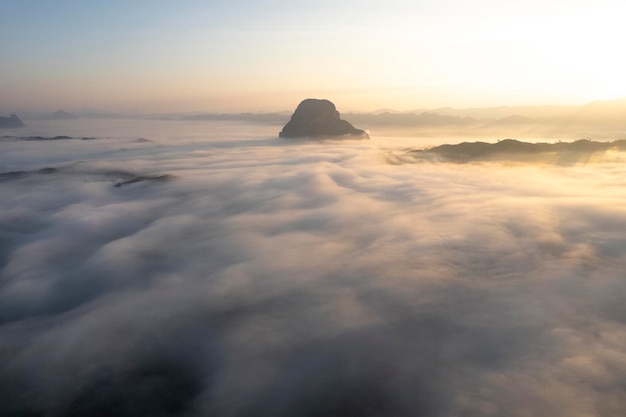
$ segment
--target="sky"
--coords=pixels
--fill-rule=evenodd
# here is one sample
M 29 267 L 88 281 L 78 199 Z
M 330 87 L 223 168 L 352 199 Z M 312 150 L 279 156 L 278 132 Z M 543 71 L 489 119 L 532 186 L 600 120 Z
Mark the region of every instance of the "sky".
M 25 111 L 90 110 L 131 112 L 256 111 L 292 110 L 305 97 L 331 98 L 341 111 L 368 111 L 383 108 L 406 110 L 444 106 L 460 107 L 535 104 L 581 104 L 594 100 L 611 99 L 626 95 L 626 65 L 621 46 L 626 30 L 621 20 L 626 13 L 626 4 L 618 0 L 516 0 L 504 2 L 495 0 L 383 1 L 267 1 L 117 1 L 97 2 L 69 1 L 0 0 L 0 113 Z

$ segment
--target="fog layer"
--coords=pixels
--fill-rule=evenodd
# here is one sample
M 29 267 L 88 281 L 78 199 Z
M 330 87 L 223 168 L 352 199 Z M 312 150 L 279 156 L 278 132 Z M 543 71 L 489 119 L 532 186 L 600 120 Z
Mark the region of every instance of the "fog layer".
M 206 132 L 176 136 L 180 123 L 147 122 L 140 136 L 67 131 L 70 137 L 96 137 L 92 140 L 16 140 L 0 142 L 0 341 L 0 414 L 62 416 L 456 416 L 621 416 L 626 408 L 626 282 L 626 167 L 614 162 L 561 165 L 419 162 L 392 142 L 358 141 L 288 142 L 244 128 L 205 123 Z M 33 132 L 50 138 L 63 132 Z

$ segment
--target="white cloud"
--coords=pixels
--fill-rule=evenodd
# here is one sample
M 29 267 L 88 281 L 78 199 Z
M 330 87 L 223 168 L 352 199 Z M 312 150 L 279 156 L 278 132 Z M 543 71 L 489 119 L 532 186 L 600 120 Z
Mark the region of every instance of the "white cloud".
M 621 387 L 626 371 L 626 345 L 623 272 L 626 263 L 624 166 L 611 162 L 572 166 L 420 163 L 395 165 L 388 163 L 390 148 L 396 156 L 403 150 L 379 141 L 291 142 L 265 137 L 223 141 L 217 131 L 192 140 L 157 138 L 154 142 L 134 144 L 130 138 L 57 143 L 12 142 L 0 157 L 0 166 L 33 172 L 0 181 L 0 319 L 0 408 L 7 415 L 38 411 L 53 416 L 101 414 L 190 415 L 487 415 L 619 416 L 626 406 Z M 175 176 L 168 182 L 143 181 L 115 188 L 129 174 Z M 51 165 L 60 170 L 46 174 L 35 171 Z

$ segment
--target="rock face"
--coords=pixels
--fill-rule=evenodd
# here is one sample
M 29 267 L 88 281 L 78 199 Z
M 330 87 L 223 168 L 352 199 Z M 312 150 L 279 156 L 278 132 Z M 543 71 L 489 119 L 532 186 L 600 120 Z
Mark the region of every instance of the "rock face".
M 322 99 L 305 99 L 300 103 L 289 121 L 278 135 L 282 138 L 321 137 L 350 136 L 355 137 L 369 138 L 366 132 L 362 130 L 354 128 L 349 122 L 340 119 L 340 115 L 333 103 L 328 100 Z
M 0 117 L 0 128 L 17 128 L 24 127 L 24 126 L 23 122 L 19 119 L 19 117 L 14 114 L 11 114 L 10 117 Z

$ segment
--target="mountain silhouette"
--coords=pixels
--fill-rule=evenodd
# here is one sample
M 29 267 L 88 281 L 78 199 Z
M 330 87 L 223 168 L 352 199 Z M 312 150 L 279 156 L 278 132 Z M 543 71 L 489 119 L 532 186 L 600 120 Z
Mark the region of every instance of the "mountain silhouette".
M 335 106 L 331 101 L 324 99 L 305 99 L 300 103 L 289 121 L 283 128 L 279 135 L 282 138 L 321 137 L 352 136 L 357 137 L 370 138 L 365 131 L 355 128 L 348 122 L 340 118 L 340 115 Z
M 0 128 L 17 128 L 24 127 L 24 125 L 17 115 L 13 114 L 12 114 L 8 117 L 0 117 Z

